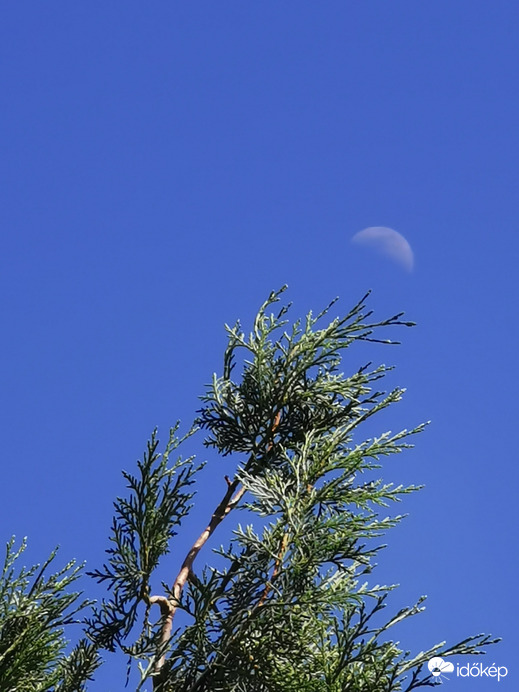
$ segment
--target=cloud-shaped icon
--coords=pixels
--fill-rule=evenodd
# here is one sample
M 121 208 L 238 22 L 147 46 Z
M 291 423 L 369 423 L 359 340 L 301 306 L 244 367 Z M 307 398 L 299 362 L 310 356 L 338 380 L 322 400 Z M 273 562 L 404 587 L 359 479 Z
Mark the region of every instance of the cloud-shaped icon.
M 453 672 L 454 668 L 453 663 L 445 661 L 440 657 L 435 657 L 430 659 L 428 663 L 428 668 L 434 677 L 437 677 L 445 673 Z

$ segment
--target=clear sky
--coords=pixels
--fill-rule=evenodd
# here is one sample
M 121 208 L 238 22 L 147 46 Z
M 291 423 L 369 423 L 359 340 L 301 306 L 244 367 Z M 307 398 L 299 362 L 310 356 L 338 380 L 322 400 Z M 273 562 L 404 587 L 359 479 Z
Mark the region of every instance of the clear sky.
M 62 563 L 74 556 L 95 568 L 104 558 L 113 498 L 125 491 L 120 469 L 132 470 L 156 424 L 163 439 L 178 417 L 188 429 L 211 373 L 221 370 L 225 323 L 241 318 L 246 326 L 269 292 L 287 282 L 296 315 L 319 309 L 339 294 L 344 312 L 370 288 L 370 305 L 381 318 L 402 310 L 419 326 L 399 332 L 402 346 L 349 351 L 344 368 L 354 370 L 368 358 L 397 366 L 388 384 L 407 387 L 406 399 L 379 421 L 379 432 L 433 420 L 412 451 L 390 460 L 382 475 L 398 483 L 425 483 L 426 489 L 396 508 L 410 516 L 387 536 L 388 548 L 380 555 L 377 581 L 401 583 L 390 604 L 395 610 L 428 593 L 427 612 L 403 625 L 395 636 L 416 652 L 446 638 L 450 642 L 486 631 L 505 639 L 485 659 L 511 669 L 499 690 L 517 690 L 517 466 L 518 360 L 517 282 L 519 253 L 519 5 L 511 0 L 264 2 L 30 2 L 20 0 L 4 4 L 0 24 L 0 172 L 1 430 L 0 539 L 29 536 L 29 559 L 42 560 L 59 543 Z M 221 496 L 228 461 L 213 459 L 198 439 L 188 448 L 212 460 L 197 506 L 164 572 L 171 572 Z M 414 271 L 350 239 L 369 226 L 389 226 L 404 235 L 414 251 Z M 92 692 L 118 692 L 124 679 L 114 665 L 91 685 Z M 452 678 L 447 684 L 467 690 L 477 683 Z M 484 690 L 498 684 L 492 680 L 477 680 Z

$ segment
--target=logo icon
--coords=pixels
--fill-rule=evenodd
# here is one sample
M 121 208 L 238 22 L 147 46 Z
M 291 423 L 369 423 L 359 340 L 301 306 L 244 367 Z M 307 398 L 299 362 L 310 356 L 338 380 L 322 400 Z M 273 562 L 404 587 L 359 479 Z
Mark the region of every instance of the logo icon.
M 434 678 L 436 678 L 435 682 L 439 683 L 442 682 L 442 676 L 448 679 L 445 675 L 445 673 L 450 673 L 454 671 L 454 667 L 453 663 L 445 661 L 440 657 L 435 657 L 430 659 L 428 663 L 428 668 Z

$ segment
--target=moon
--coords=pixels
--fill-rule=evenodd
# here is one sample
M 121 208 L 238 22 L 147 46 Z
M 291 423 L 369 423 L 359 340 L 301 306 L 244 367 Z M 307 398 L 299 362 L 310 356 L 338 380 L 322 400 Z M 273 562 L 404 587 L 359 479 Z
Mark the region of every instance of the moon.
M 388 227 L 378 226 L 366 228 L 356 233 L 352 238 L 353 243 L 366 246 L 374 249 L 378 252 L 388 257 L 409 272 L 413 271 L 414 263 L 414 257 L 412 249 L 409 243 L 403 235 L 395 230 Z

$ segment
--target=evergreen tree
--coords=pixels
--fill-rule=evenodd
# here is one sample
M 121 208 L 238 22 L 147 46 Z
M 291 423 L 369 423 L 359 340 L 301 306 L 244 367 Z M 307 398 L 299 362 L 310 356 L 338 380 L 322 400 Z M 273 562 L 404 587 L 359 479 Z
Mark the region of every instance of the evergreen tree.
M 443 642 L 414 655 L 391 641 L 391 627 L 423 610 L 423 599 L 384 620 L 381 612 L 393 587 L 374 584 L 370 579 L 380 537 L 402 518 L 385 514 L 385 507 L 419 488 L 396 486 L 376 478 L 381 458 L 403 451 L 423 426 L 362 441 L 358 430 L 367 419 L 400 400 L 404 390 L 397 388 L 385 393 L 375 388 L 389 368 L 364 366 L 347 376 L 339 370 L 344 350 L 357 341 L 394 343 L 378 336 L 384 328 L 411 324 L 399 314 L 377 323 L 366 309 L 366 295 L 347 315 L 322 326 L 332 304 L 317 316 L 289 325 L 286 306 L 271 314 L 284 289 L 271 295 L 259 311 L 249 336 L 239 326 L 229 327 L 222 375 L 213 377 L 192 430 L 181 439 L 175 426 L 161 454 L 155 430 L 135 474 L 123 473 L 130 493 L 116 500 L 107 563 L 90 574 L 109 588 L 108 598 L 94 608 L 86 624 L 86 637 L 68 657 L 63 658 L 62 626 L 68 622 L 60 609 L 41 640 L 10 634 L 9 618 L 22 616 L 26 607 L 9 605 L 2 612 L 0 643 L 0 667 L 6 660 L 13 682 L 0 690 L 81 690 L 98 663 L 98 650 L 121 651 L 140 668 L 140 681 L 135 689 L 162 692 L 406 692 L 434 682 L 425 663 L 434 656 L 482 653 L 481 646 L 498 641 L 479 634 L 449 647 Z M 199 429 L 207 432 L 206 446 L 212 447 L 235 468 L 222 478 L 223 492 L 206 526 L 183 559 L 179 573 L 157 591 L 151 584 L 159 562 L 175 545 L 175 538 L 192 506 L 193 486 L 203 465 L 178 455 L 178 449 Z M 231 544 L 218 550 L 221 566 L 202 565 L 201 551 L 222 522 L 242 509 L 254 520 L 245 525 L 235 522 Z M 25 685 L 26 663 L 33 656 L 42 661 L 42 675 L 50 675 L 48 687 Z M 3 593 L 26 593 L 27 575 L 17 581 L 7 574 Z M 63 591 L 54 589 L 55 604 L 65 604 Z M 182 626 L 175 615 L 183 612 Z M 27 596 L 35 600 L 34 587 Z M 34 584 L 44 585 L 40 576 Z
M 0 692 L 81 692 L 100 663 L 97 647 L 83 638 L 69 654 L 65 653 L 68 642 L 65 636 L 65 629 L 79 622 L 76 615 L 88 605 L 89 601 L 79 601 L 80 593 L 70 591 L 69 587 L 78 579 L 81 568 L 72 561 L 59 571 L 50 575 L 45 574 L 56 556 L 55 550 L 44 564 L 18 568 L 21 556 L 26 548 L 25 540 L 16 550 L 14 538 L 6 546 L 6 554 L 0 579 Z

